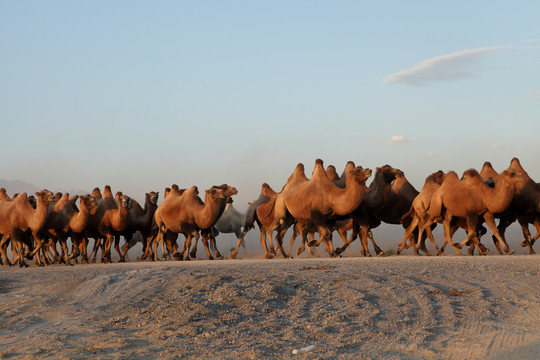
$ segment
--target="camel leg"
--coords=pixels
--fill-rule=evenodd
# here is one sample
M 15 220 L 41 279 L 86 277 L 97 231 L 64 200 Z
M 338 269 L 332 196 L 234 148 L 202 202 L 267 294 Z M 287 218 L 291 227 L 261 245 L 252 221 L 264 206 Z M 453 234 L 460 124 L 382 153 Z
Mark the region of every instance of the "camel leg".
M 444 221 L 443 219 L 443 223 L 444 235 L 445 240 L 445 244 L 449 244 L 455 250 L 456 254 L 461 256 L 463 255 L 459 250 L 459 249 L 452 241 L 450 225 L 451 219 L 451 215 L 450 217 L 447 211 Z
M 220 260 L 224 258 L 223 257 L 219 251 L 218 247 L 217 246 L 215 237 L 212 235 L 210 235 L 210 241 L 215 253 L 216 257 L 216 259 Z
M 276 239 L 276 244 L 278 249 L 284 258 L 291 258 L 285 252 L 282 245 L 283 241 L 283 235 L 285 234 L 286 230 L 287 229 L 281 229 L 277 231 L 275 241 Z
M 509 248 L 505 240 L 501 235 L 498 230 L 496 226 L 493 214 L 492 214 L 488 212 L 483 215 L 483 216 L 486 223 L 492 231 L 494 235 L 498 240 L 506 254 L 510 255 L 514 253 L 516 251 L 509 249 Z
M 402 241 L 399 245 L 398 243 L 398 248 L 397 253 L 398 255 L 405 249 L 406 243 L 410 236 L 413 232 L 419 225 L 420 221 L 419 217 L 415 215 L 412 220 L 410 224 L 405 230 L 404 236 Z
M 533 240 L 529 230 L 528 221 L 521 218 L 518 219 L 518 220 L 522 229 L 523 234 L 525 240 L 519 244 L 523 247 L 526 247 L 526 245 L 529 249 L 529 253 L 531 254 L 535 254 L 535 253 L 532 247 Z
M 295 224 L 295 226 L 293 228 L 293 233 L 289 242 L 289 244 L 288 253 L 291 254 L 292 247 L 295 240 L 298 236 L 298 231 L 297 224 Z M 297 255 L 299 255 L 304 249 L 304 243 L 302 240 L 302 243 L 300 247 L 297 251 Z M 302 251 L 300 251 L 300 248 L 302 248 Z
M 69 261 L 67 242 L 67 236 L 63 234 L 59 234 L 58 239 L 59 243 L 60 242 L 62 257 L 64 260 L 66 265 L 68 266 L 72 266 L 74 264 L 71 264 L 70 259 Z
M 209 239 L 207 238 L 209 237 L 208 233 L 204 232 L 202 232 L 202 241 L 207 254 L 209 260 L 214 260 L 213 256 L 211 254 L 208 243 Z M 193 251 L 193 250 L 197 250 L 195 249 L 197 248 L 193 249 L 190 255 L 193 258 L 195 258 L 194 254 L 197 253 Z
M 239 249 L 242 243 L 243 245 L 243 240 L 248 231 L 249 231 L 253 228 L 251 227 L 247 228 L 244 228 L 243 232 L 242 233 L 238 238 L 237 246 L 236 247 L 234 251 L 230 254 L 230 258 L 232 259 L 236 259 Z
M 1 262 L 2 256 L 5 260 L 5 265 L 12 266 L 13 264 L 9 259 L 7 255 L 7 249 L 8 245 L 10 242 L 10 237 L 5 235 L 2 235 L 2 237 L 0 241 L 0 251 L 1 255 L 0 260 Z

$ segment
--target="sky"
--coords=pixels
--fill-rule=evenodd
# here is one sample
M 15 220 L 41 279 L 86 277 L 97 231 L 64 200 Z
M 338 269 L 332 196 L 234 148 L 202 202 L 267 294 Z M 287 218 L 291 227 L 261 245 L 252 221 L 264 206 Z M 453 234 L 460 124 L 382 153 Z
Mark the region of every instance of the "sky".
M 512 158 L 517 156 L 531 177 L 540 183 L 540 33 L 538 1 L 236 1 L 0 1 L 0 123 L 2 130 L 0 178 L 25 181 L 53 191 L 111 186 L 141 201 L 146 191 L 162 191 L 175 182 L 181 187 L 196 185 L 202 190 L 225 182 L 238 188 L 235 207 L 245 211 L 249 201 L 257 198 L 264 181 L 278 192 L 299 161 L 304 164 L 309 178 L 316 158 L 342 171 L 348 160 L 372 169 L 387 164 L 400 169 L 419 191 L 426 177 L 434 171 L 478 169 L 489 160 L 498 172 L 507 168 Z

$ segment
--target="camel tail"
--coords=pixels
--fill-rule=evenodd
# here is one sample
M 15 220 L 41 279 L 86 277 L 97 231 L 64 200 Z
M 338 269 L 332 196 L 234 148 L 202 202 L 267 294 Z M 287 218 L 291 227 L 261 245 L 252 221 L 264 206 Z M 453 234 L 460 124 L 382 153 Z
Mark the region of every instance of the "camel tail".
M 401 217 L 401 219 L 402 223 L 405 219 L 414 217 L 415 211 L 414 207 L 412 205 L 410 209 L 410 210 Z
M 259 206 L 269 200 L 269 197 L 261 194 L 257 200 L 250 202 L 246 215 L 245 223 L 244 224 L 244 228 L 253 228 L 254 223 L 257 217 L 257 215 L 256 211 Z

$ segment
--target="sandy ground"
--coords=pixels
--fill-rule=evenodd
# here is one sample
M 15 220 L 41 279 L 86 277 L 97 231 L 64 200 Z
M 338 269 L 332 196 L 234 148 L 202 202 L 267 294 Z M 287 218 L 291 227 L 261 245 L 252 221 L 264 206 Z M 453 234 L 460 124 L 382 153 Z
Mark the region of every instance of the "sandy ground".
M 57 265 L 41 268 L 0 268 L 0 359 L 157 359 L 180 358 L 229 359 L 479 359 L 540 359 L 540 256 L 519 255 L 512 256 L 459 257 L 455 256 L 433 257 L 395 256 L 375 258 L 240 260 L 172 262 L 140 262 L 67 266 Z M 293 350 L 307 347 L 309 351 L 293 354 Z

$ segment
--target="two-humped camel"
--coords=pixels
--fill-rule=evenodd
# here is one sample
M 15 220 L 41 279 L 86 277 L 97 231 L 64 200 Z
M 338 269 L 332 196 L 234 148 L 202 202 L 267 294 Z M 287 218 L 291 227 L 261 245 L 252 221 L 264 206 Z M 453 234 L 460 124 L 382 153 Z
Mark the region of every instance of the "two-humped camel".
M 524 240 L 521 244 L 522 247 L 529 247 L 529 254 L 534 254 L 533 245 L 536 240 L 540 237 L 540 184 L 531 179 L 517 158 L 513 158 L 508 169 L 521 173 L 523 176 L 521 180 L 515 183 L 515 189 L 512 201 L 508 209 L 499 215 L 500 219 L 498 229 L 503 239 L 506 228 L 517 219 L 522 229 Z M 530 223 L 536 227 L 536 235 L 532 239 L 528 225 Z M 498 252 L 501 253 L 500 249 L 497 247 Z
M 238 241 L 242 233 L 242 228 L 245 222 L 246 216 L 237 210 L 233 205 L 233 201 L 232 197 L 228 197 L 226 207 L 218 221 L 212 228 L 212 238 L 214 239 L 221 233 L 225 233 L 230 234 L 234 233 Z M 244 243 L 241 244 L 245 247 Z
M 45 223 L 42 229 L 43 237 L 52 238 L 56 241 L 53 241 L 54 247 L 57 240 L 61 246 L 61 254 L 63 261 L 66 265 L 71 265 L 68 254 L 67 243 L 68 237 L 81 233 L 86 227 L 90 212 L 96 205 L 95 200 L 90 195 L 81 196 L 81 210 L 77 212 L 73 205 L 73 201 L 79 198 L 78 196 L 70 197 L 68 193 L 64 193 L 61 197 L 55 204 L 49 204 L 49 212 Z M 50 205 L 53 205 L 52 210 Z
M 267 183 L 263 183 L 260 194 L 258 199 L 250 202 L 246 215 L 243 232 L 238 239 L 237 245 L 234 251 L 230 254 L 230 258 L 235 259 L 238 253 L 239 248 L 243 242 L 244 238 L 249 231 L 254 228 L 254 224 L 257 223 L 260 233 L 260 242 L 265 250 L 265 257 L 269 259 L 275 257 L 275 251 L 272 240 L 272 233 L 275 231 L 280 231 L 284 233 L 289 226 L 293 223 L 292 217 L 286 216 L 286 221 L 280 222 L 275 212 L 275 202 L 279 194 L 272 189 Z M 283 250 L 282 244 L 276 243 L 277 247 L 285 258 L 288 257 Z M 296 169 L 302 168 L 299 171 L 303 173 L 303 164 L 298 164 Z M 268 247 L 266 239 L 270 240 Z M 282 236 L 277 238 L 282 239 Z M 282 227 L 286 229 L 283 231 Z
M 437 218 L 442 218 L 445 242 L 453 247 L 457 254 L 462 255 L 459 249 L 468 242 L 472 240 L 477 247 L 481 255 L 484 253 L 478 239 L 477 230 L 478 219 L 481 215 L 500 243 L 507 254 L 511 254 L 515 251 L 509 249 L 496 227 L 493 214 L 502 212 L 510 205 L 514 193 L 515 183 L 522 179 L 523 175 L 512 170 L 507 170 L 500 174 L 499 179 L 493 188 L 488 186 L 476 171 L 471 169 L 467 171 L 468 177 L 461 181 L 455 172 L 448 172 L 441 185 L 432 196 L 429 209 L 430 222 L 434 222 Z M 452 243 L 451 222 L 454 217 L 466 219 L 467 238 L 460 244 Z
M 158 206 L 157 204 L 159 196 L 158 192 L 151 191 L 151 192 L 145 194 L 145 198 L 144 209 L 136 200 L 132 199 L 132 206 L 128 211 L 126 227 L 122 233 L 124 237 L 125 241 L 120 257 L 120 262 L 126 261 L 126 254 L 131 247 L 135 245 L 132 241 L 133 235 L 137 232 L 141 233 L 143 241 L 143 249 L 146 249 L 147 244 L 152 238 L 154 215 Z M 115 242 L 115 247 L 119 246 Z M 120 252 L 118 248 L 116 252 Z
M 290 254 L 294 241 L 300 235 L 302 239 L 301 245 L 298 249 L 296 254 L 299 255 L 305 250 L 305 246 L 308 245 L 308 250 L 312 256 L 318 256 L 312 247 L 318 246 L 321 240 L 317 241 L 314 241 L 314 235 L 317 230 L 316 226 L 312 223 L 303 223 L 295 221 L 291 238 L 289 244 L 289 248 L 288 252 Z M 346 166 L 340 177 L 337 173 L 335 166 L 329 165 L 326 169 L 326 173 L 328 177 L 334 184 L 340 188 L 345 188 L 348 173 L 356 167 L 353 161 L 348 161 Z M 353 218 L 346 216 L 329 223 L 331 232 L 337 231 L 344 244 L 348 242 L 347 237 L 347 232 L 353 229 Z M 354 230 L 351 235 L 351 242 L 355 235 Z M 307 242 L 306 233 L 309 238 L 309 242 Z
M 237 194 L 238 193 L 237 188 L 224 184 L 217 186 L 213 186 L 213 188 L 220 189 L 223 191 L 225 198 L 219 202 L 218 206 L 219 205 L 217 213 L 213 223 L 209 226 L 205 228 L 199 228 L 202 239 L 203 244 L 209 260 L 213 260 L 214 259 L 210 251 L 209 244 L 209 240 L 215 252 L 215 254 L 217 259 L 222 259 L 223 257 L 220 253 L 217 247 L 215 238 L 212 233 L 213 231 L 213 227 L 221 217 L 226 207 L 228 199 Z M 197 237 L 190 252 L 190 258 L 196 258 L 197 244 Z M 199 198 L 200 203 L 202 204 L 202 200 Z
M 198 233 L 199 229 L 209 229 L 217 220 L 221 210 L 221 204 L 225 199 L 225 195 L 222 189 L 213 187 L 205 191 L 205 199 L 203 204 L 198 196 L 198 190 L 196 186 L 192 186 L 181 193 L 176 189 L 173 188 L 158 207 L 155 213 L 155 220 L 159 231 L 156 242 L 161 241 L 167 232 L 172 232 L 177 234 L 182 233 L 186 238 L 184 248 L 179 254 L 175 248 L 172 255 L 176 259 L 182 259 L 185 251 L 185 260 L 189 259 L 189 251 L 194 234 Z
M 97 204 L 96 208 L 91 211 L 88 221 L 87 232 L 85 236 L 85 248 L 87 243 L 87 238 L 91 237 L 95 239 L 95 243 L 93 251 L 91 255 L 92 261 L 94 261 L 102 239 L 105 239 L 102 249 L 101 263 L 111 262 L 111 250 L 115 236 L 120 236 L 120 233 L 124 231 L 127 225 L 128 210 L 132 205 L 132 201 L 129 196 L 125 195 L 121 192 L 117 192 L 115 197 L 112 196 L 112 191 L 109 185 L 104 187 L 103 197 L 96 187 L 91 195 L 96 199 Z M 86 259 L 86 248 L 83 251 L 83 259 Z
M 35 241 L 35 248 L 28 256 L 33 256 L 40 251 L 43 242 L 39 234 L 46 221 L 48 213 L 47 209 L 50 202 L 54 201 L 54 194 L 47 190 L 43 190 L 36 194 L 36 208 L 34 209 L 28 200 L 27 193 L 20 193 L 16 198 L 10 201 L 0 201 L 0 234 L 2 234 L 2 242 L 11 240 L 13 249 L 16 253 L 16 259 L 20 267 L 27 266 L 23 258 L 23 245 L 27 245 L 31 249 L 32 247 L 31 238 Z M 0 250 L 7 263 L 11 264 L 8 259 L 3 247 L 0 243 Z M 43 265 L 38 254 L 36 260 L 39 266 Z
M 438 247 L 433 237 L 431 225 L 424 227 L 424 225 L 428 219 L 428 211 L 431 199 L 436 190 L 440 187 L 445 176 L 444 172 L 439 170 L 426 178 L 424 185 L 420 192 L 413 201 L 409 212 L 403 215 L 403 218 L 410 218 L 410 223 L 405 231 L 403 240 L 398 247 L 397 254 L 412 245 L 415 254 L 418 254 L 418 247 L 421 247 L 423 234 L 424 230 L 435 248 L 438 255 L 442 255 L 442 251 Z M 413 233 L 418 228 L 418 232 L 417 245 L 413 241 L 407 246 L 407 240 L 410 240 Z
M 299 181 L 285 187 L 276 200 L 276 209 L 282 207 L 281 214 L 288 212 L 298 222 L 307 224 L 312 223 L 317 229 L 320 238 L 319 242 L 323 242 L 329 255 L 336 256 L 332 243 L 330 225 L 341 216 L 349 216 L 361 203 L 366 193 L 365 183 L 371 174 L 371 170 L 358 167 L 351 170 L 347 173 L 347 180 L 345 188 L 341 188 L 335 185 L 326 173 L 321 160 L 317 158 L 311 179 L 307 181 Z M 307 241 L 306 237 L 307 233 L 304 230 L 303 241 Z
M 392 183 L 398 174 L 402 174 L 401 170 L 392 167 L 387 164 L 381 167 L 377 167 L 374 177 L 362 202 L 358 208 L 354 211 L 352 215 L 354 223 L 353 228 L 353 233 L 350 240 L 337 250 L 338 253 L 342 253 L 349 246 L 351 242 L 355 240 L 359 232 L 362 247 L 361 254 L 364 256 L 371 256 L 368 246 L 367 239 L 370 239 L 377 255 L 383 254 L 383 251 L 378 247 L 373 238 L 371 230 L 377 227 L 381 224 L 381 220 L 376 215 L 384 215 L 384 209 L 388 209 L 388 205 L 392 189 Z

